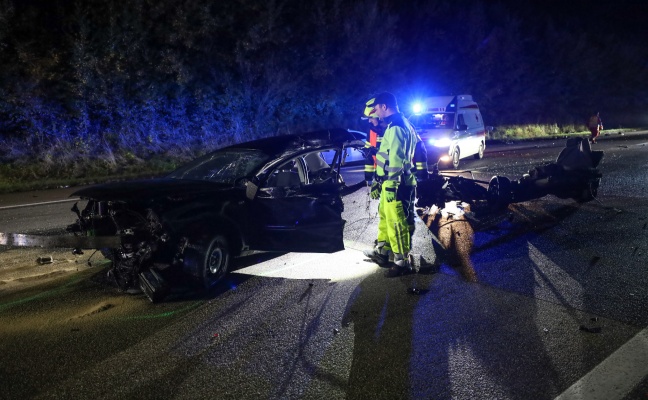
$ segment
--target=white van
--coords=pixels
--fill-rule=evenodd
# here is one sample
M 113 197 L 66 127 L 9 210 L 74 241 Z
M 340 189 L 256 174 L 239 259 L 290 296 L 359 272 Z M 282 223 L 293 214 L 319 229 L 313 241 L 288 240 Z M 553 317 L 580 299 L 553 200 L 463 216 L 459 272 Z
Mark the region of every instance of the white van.
M 409 119 L 424 142 L 428 153 L 428 160 L 441 166 L 445 164 L 451 164 L 455 169 L 459 168 L 460 159 L 472 156 L 476 159 L 482 159 L 486 145 L 486 130 L 492 130 L 492 127 L 485 127 L 477 103 L 473 100 L 471 95 L 428 97 L 417 111 Z

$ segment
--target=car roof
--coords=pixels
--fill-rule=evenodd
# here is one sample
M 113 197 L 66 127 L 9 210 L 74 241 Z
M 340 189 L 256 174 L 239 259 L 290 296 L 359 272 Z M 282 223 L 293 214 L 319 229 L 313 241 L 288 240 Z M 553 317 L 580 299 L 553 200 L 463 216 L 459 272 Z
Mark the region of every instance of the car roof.
M 349 142 L 366 140 L 367 139 L 358 132 L 351 131 L 344 129 L 329 129 L 302 133 L 278 136 L 265 138 L 233 145 L 227 148 L 258 149 L 271 154 L 280 154 L 288 151 L 309 148 L 340 147 Z

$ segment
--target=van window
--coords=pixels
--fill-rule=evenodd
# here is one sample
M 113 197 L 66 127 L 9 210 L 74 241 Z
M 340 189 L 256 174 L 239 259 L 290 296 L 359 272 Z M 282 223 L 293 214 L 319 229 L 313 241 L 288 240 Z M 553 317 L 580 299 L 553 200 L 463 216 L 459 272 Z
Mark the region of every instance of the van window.
M 424 114 L 412 115 L 409 119 L 413 126 L 418 129 L 452 129 L 454 124 L 454 113 L 428 113 Z
M 457 125 L 457 129 L 459 129 L 458 127 L 462 125 L 466 125 L 464 117 L 464 114 L 460 114 L 458 117 Z

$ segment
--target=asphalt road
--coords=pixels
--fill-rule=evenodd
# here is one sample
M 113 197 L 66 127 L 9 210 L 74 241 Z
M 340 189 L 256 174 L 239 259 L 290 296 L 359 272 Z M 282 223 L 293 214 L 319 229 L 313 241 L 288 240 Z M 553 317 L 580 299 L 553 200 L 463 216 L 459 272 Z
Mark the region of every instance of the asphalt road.
M 648 394 L 648 227 L 648 138 L 628 135 L 624 137 L 604 137 L 596 147 L 606 152 L 601 168 L 604 175 L 597 200 L 584 204 L 551 196 L 513 205 L 499 214 L 443 216 L 435 222 L 421 210 L 413 247 L 423 262 L 420 273 L 387 279 L 385 271 L 364 259 L 361 250 L 371 247 L 376 234 L 376 201 L 369 201 L 364 187 L 345 197 L 345 250 L 334 254 L 261 254 L 236 261 L 235 272 L 209 297 L 178 288 L 164 304 L 150 304 L 142 295 L 122 295 L 104 283 L 105 265 L 97 255 L 56 255 L 56 263 L 65 271 L 0 283 L 0 392 L 3 398 L 133 398 L 404 399 L 645 399 Z M 515 179 L 535 166 L 554 160 L 564 143 L 560 140 L 488 147 L 485 159 L 464 162 L 478 180 L 498 174 Z M 69 202 L 14 208 L 20 201 L 0 197 L 0 232 L 27 230 L 43 221 L 70 221 Z M 4 249 L 0 254 L 0 268 L 31 269 L 40 250 Z M 360 167 L 344 170 L 348 185 L 362 178 Z M 27 195 L 29 203 L 51 198 L 52 193 Z M 70 193 L 63 189 L 50 200 L 63 200 Z M 56 230 L 59 223 L 44 223 L 43 231 Z

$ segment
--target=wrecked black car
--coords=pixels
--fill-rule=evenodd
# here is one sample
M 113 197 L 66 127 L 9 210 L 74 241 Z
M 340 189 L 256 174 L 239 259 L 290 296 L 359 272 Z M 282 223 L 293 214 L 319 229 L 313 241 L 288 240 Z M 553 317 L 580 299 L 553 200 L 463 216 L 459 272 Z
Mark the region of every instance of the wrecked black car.
M 66 229 L 76 235 L 94 237 L 106 241 L 110 236 L 118 238 L 118 245 L 99 249 L 113 263 L 109 274 L 121 289 L 140 288 L 153 303 L 162 299 L 169 293 L 169 284 L 164 277 L 169 268 L 180 271 L 204 288 L 213 287 L 228 271 L 231 258 L 254 251 L 309 252 L 334 252 L 343 249 L 343 228 L 341 191 L 343 184 L 339 169 L 343 152 L 348 147 L 363 147 L 365 139 L 357 133 L 344 130 L 328 130 L 304 134 L 275 137 L 230 146 L 205 155 L 160 179 L 101 184 L 79 190 L 72 194 L 88 201 L 82 210 L 76 204 L 73 208 L 79 219 Z M 92 247 L 102 240 L 88 241 Z

